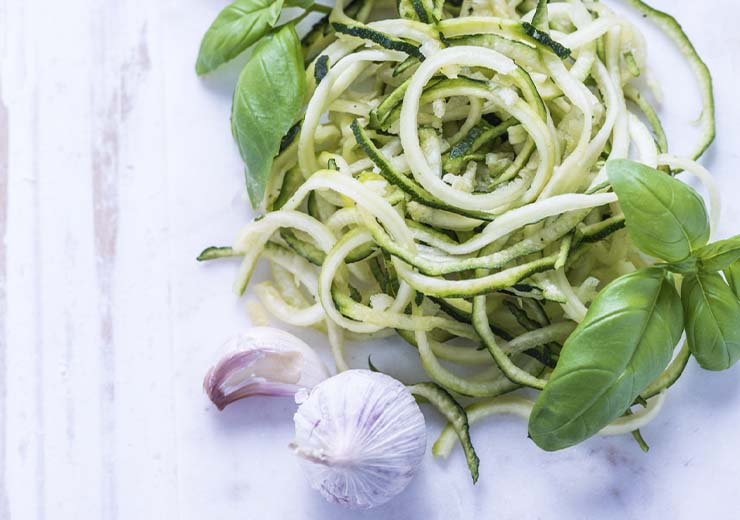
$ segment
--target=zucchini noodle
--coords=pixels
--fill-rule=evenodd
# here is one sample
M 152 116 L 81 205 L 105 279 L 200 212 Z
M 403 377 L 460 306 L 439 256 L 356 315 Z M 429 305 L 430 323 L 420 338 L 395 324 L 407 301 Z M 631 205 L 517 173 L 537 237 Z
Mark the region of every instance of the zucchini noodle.
M 632 157 L 649 166 L 688 172 L 698 178 L 709 194 L 713 232 L 720 216 L 719 190 L 709 174 L 696 160 L 714 137 L 714 102 L 707 68 L 675 20 L 637 0 L 627 0 L 673 39 L 698 79 L 702 95 L 701 138 L 688 159 L 672 154 L 659 117 L 637 76 L 650 79 L 645 40 L 637 28 L 605 3 L 582 0 L 551 1 L 535 16 L 535 1 L 463 1 L 461 6 L 439 4 L 439 18 L 424 24 L 407 4 L 400 10 L 418 19 L 379 19 L 380 8 L 367 8 L 359 21 L 346 15 L 340 2 L 323 23 L 334 31 L 322 44 L 312 43 L 306 69 L 307 91 L 303 116 L 275 160 L 264 206 L 269 211 L 243 227 L 232 248 L 208 248 L 199 259 L 242 256 L 234 289 L 243 295 L 259 259 L 269 262 L 272 278 L 254 284 L 255 294 L 266 311 L 289 325 L 315 328 L 328 334 L 337 370 L 350 368 L 344 354 L 351 342 L 395 335 L 416 349 L 427 377 L 451 392 L 474 398 L 466 410 L 471 423 L 501 412 L 529 418 L 532 401 L 507 394 L 525 386 L 540 391 L 545 385 L 567 337 L 584 317 L 598 290 L 619 276 L 647 264 L 625 233 L 625 220 L 604 171 L 607 160 Z M 671 366 L 642 393 L 649 405 L 617 420 L 600 434 L 630 433 L 651 421 L 660 410 L 667 389 L 682 371 L 689 354 L 685 346 Z M 434 445 L 434 454 L 450 454 L 456 434 L 450 424 Z
M 468 420 L 471 425 L 487 417 L 497 415 L 511 415 L 528 420 L 534 404 L 531 400 L 516 396 L 503 396 L 477 402 L 466 408 Z M 600 431 L 598 435 L 607 436 L 618 435 L 630 433 L 644 427 L 657 417 L 663 407 L 667 394 L 664 392 L 648 401 L 647 406 L 632 414 L 623 416 L 617 419 Z M 455 445 L 457 438 L 455 430 L 448 424 L 441 433 L 432 448 L 434 455 L 445 458 L 450 455 Z

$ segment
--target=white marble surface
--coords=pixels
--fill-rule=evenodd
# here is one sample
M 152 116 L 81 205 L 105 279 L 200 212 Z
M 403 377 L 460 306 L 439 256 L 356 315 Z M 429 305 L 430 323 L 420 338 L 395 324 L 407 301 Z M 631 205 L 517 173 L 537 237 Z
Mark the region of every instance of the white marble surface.
M 239 159 L 230 137 L 228 120 L 230 93 L 238 67 L 233 65 L 202 81 L 192 71 L 200 36 L 225 1 L 199 0 L 0 0 L 0 303 L 0 519 L 335 519 L 358 518 L 389 519 L 617 519 L 738 518 L 740 514 L 740 367 L 720 374 L 701 372 L 693 363 L 670 396 L 663 414 L 643 432 L 653 449 L 643 455 L 629 437 L 593 440 L 554 455 L 540 451 L 527 439 L 523 421 L 502 417 L 472 430 L 482 462 L 480 483 L 472 487 L 459 451 L 448 461 L 427 460 L 409 489 L 381 510 L 356 515 L 327 504 L 308 487 L 286 446 L 292 437 L 292 401 L 255 398 L 218 413 L 205 399 L 199 384 L 221 341 L 248 325 L 244 305 L 229 292 L 235 264 L 198 265 L 193 258 L 204 245 L 228 243 L 248 216 Z M 719 138 L 706 160 L 725 190 L 723 236 L 740 230 L 739 177 L 740 6 L 732 0 L 704 2 L 656 0 L 678 16 L 708 61 L 716 80 Z M 675 151 L 685 150 L 693 135 L 688 123 L 698 115 L 693 83 L 667 42 L 650 29 L 652 63 L 666 90 L 665 116 Z M 414 357 L 411 350 L 388 344 L 376 359 L 380 365 L 402 351 L 410 372 Z M 442 425 L 429 413 L 430 440 Z M 362 366 L 366 349 L 358 349 L 352 360 Z

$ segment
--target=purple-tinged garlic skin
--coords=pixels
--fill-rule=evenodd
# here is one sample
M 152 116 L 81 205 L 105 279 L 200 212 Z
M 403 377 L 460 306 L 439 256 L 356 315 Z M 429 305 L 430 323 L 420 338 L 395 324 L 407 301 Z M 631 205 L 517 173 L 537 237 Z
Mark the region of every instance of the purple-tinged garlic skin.
M 274 350 L 261 349 L 234 353 L 225 357 L 215 366 L 210 369 L 204 380 L 204 389 L 213 403 L 222 411 L 227 405 L 237 400 L 254 395 L 290 396 L 295 394 L 301 387 L 296 384 L 300 377 L 300 366 L 303 362 L 301 354 L 296 352 L 285 352 Z M 282 372 L 277 380 L 267 381 L 259 367 L 266 361 L 283 366 Z
M 284 331 L 270 327 L 254 327 L 228 341 L 224 346 L 226 353 L 208 372 L 203 383 L 204 389 L 213 403 L 221 410 L 234 401 L 254 395 L 281 396 L 292 396 L 302 389 L 311 388 L 328 377 L 329 373 L 317 354 L 306 344 L 295 336 Z
M 303 465 L 312 487 L 320 491 L 327 500 L 355 509 L 369 509 L 385 503 L 405 489 L 415 474 L 423 458 L 426 447 L 426 432 L 424 418 L 414 398 L 402 383 L 384 374 L 361 370 L 348 370 L 324 381 L 312 389 L 300 406 L 294 417 L 296 437 L 290 448 L 303 460 Z

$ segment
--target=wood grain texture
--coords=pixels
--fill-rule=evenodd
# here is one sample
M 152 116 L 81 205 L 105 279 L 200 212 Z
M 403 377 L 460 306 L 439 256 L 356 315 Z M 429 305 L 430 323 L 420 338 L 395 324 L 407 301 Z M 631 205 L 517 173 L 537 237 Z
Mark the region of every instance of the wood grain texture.
M 217 413 L 199 388 L 203 374 L 216 357 L 220 343 L 249 324 L 243 306 L 229 291 L 237 265 L 229 261 L 202 266 L 193 259 L 204 246 L 229 243 L 250 215 L 244 193 L 241 161 L 229 133 L 229 103 L 242 58 L 204 79 L 196 78 L 194 67 L 200 37 L 226 0 L 68 0 L 0 0 L 0 520 L 173 519 L 232 518 L 347 519 L 347 512 L 327 504 L 306 485 L 297 462 L 286 447 L 292 439 L 292 400 L 255 398 Z M 421 472 L 403 496 L 377 511 L 352 515 L 359 519 L 516 518 L 731 518 L 737 511 L 733 498 L 740 476 L 736 461 L 740 451 L 740 371 L 708 375 L 692 365 L 669 399 L 663 415 L 643 432 L 653 448 L 644 456 L 629 438 L 597 439 L 558 454 L 544 454 L 527 441 L 525 424 L 505 418 L 475 427 L 472 433 L 482 459 L 480 484 L 471 487 L 460 452 L 444 463 L 427 456 Z M 715 72 L 720 137 L 706 160 L 726 190 L 722 236 L 738 231 L 740 204 L 731 197 L 740 187 L 739 121 L 740 37 L 735 30 L 740 11 L 733 0 L 717 0 L 709 10 L 703 3 L 659 1 L 655 4 L 676 13 Z M 690 146 L 698 106 L 690 77 L 666 40 L 649 28 L 650 60 L 667 91 L 664 112 L 674 150 Z M 387 339 L 372 357 L 379 366 L 414 366 L 415 353 Z M 364 367 L 370 346 L 350 348 L 350 363 Z M 312 345 L 326 346 L 321 335 L 301 332 Z M 427 415 L 431 436 L 442 426 L 433 414 Z
M 7 106 L 4 101 L 2 89 L 0 87 L 0 237 L 4 237 L 0 241 L 0 342 L 3 342 L 0 346 L 0 470 L 2 474 L 0 478 L 0 517 L 9 516 L 9 509 L 7 491 L 5 483 L 7 478 L 6 465 L 6 412 L 7 378 L 6 350 L 7 326 L 6 320 L 7 312 L 7 248 L 5 238 L 7 231 L 8 179 L 9 169 L 9 115 Z M 0 13 L 4 13 L 4 8 Z

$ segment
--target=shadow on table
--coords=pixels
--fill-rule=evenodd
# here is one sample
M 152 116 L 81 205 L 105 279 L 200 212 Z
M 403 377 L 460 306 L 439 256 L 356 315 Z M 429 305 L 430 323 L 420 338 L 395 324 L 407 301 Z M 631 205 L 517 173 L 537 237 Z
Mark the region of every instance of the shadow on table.
M 243 53 L 242 55 L 227 63 L 210 73 L 199 78 L 200 83 L 211 93 L 227 99 L 231 100 L 236 85 L 241 71 L 248 59 L 248 53 Z

